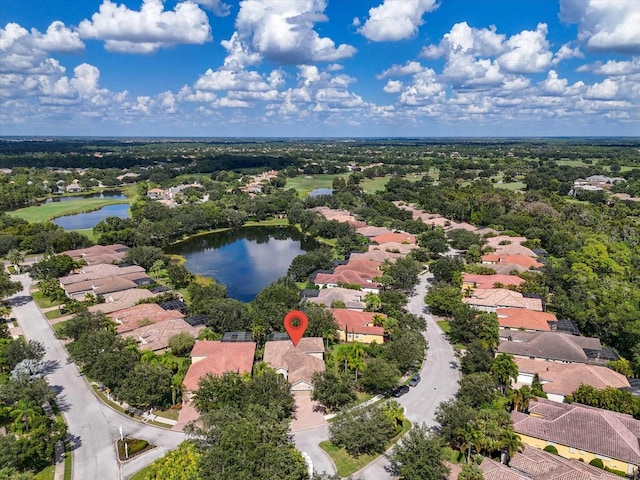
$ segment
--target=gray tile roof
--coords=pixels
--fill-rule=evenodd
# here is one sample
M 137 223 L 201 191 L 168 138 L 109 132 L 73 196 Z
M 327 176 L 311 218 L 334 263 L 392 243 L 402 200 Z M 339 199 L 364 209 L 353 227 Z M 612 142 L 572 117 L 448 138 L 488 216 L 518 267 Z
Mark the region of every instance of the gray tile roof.
M 501 352 L 524 357 L 532 357 L 560 361 L 582 363 L 590 363 L 584 348 L 601 349 L 600 340 L 596 338 L 576 336 L 559 332 L 543 332 L 515 331 L 510 335 L 511 341 L 502 341 L 498 349 Z

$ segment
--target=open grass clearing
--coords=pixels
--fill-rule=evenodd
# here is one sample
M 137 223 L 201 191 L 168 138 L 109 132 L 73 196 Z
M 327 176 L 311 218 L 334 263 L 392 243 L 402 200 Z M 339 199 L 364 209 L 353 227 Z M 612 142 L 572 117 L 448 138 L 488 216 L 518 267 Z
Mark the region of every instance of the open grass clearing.
M 83 199 L 65 202 L 56 202 L 23 208 L 8 213 L 9 215 L 21 218 L 31 223 L 40 223 L 48 221 L 58 217 L 68 215 L 93 211 L 108 205 L 130 203 L 130 200 L 120 200 L 93 198 Z
M 526 188 L 526 184 L 522 182 L 506 182 L 504 183 L 495 183 L 493 184 L 494 188 L 500 188 L 509 190 L 514 191 L 523 190 Z
M 381 455 L 371 454 L 362 455 L 356 458 L 348 454 L 345 449 L 334 445 L 329 441 L 324 441 L 320 443 L 320 447 L 327 452 L 334 462 L 336 466 L 337 472 L 340 477 L 346 477 L 363 468 Z M 398 434 L 389 440 L 387 447 L 388 449 L 411 428 L 411 424 L 406 418 L 403 422 L 403 428 Z
M 50 320 L 56 319 L 61 317 L 62 316 L 60 311 L 59 309 L 56 309 L 49 311 L 44 314 L 47 319 Z
M 285 188 L 294 188 L 298 193 L 300 197 L 305 197 L 313 190 L 317 188 L 331 188 L 333 180 L 337 177 L 342 177 L 346 179 L 347 175 L 345 174 L 318 174 L 320 175 L 306 176 L 300 176 L 292 178 L 287 178 Z
M 51 465 L 46 467 L 42 470 L 38 472 L 33 476 L 34 480 L 53 480 L 54 478 L 55 469 L 55 465 Z

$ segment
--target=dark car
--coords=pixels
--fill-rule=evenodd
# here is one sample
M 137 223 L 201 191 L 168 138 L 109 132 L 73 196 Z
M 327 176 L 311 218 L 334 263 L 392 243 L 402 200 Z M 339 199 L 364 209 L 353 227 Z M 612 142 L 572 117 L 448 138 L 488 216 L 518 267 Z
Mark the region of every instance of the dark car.
M 415 374 L 411 379 L 409 382 L 409 384 L 411 387 L 415 387 L 420 382 L 421 378 L 419 374 Z
M 409 392 L 410 388 L 405 385 L 401 385 L 403 386 L 399 386 L 393 390 L 392 395 L 395 397 L 399 397 Z

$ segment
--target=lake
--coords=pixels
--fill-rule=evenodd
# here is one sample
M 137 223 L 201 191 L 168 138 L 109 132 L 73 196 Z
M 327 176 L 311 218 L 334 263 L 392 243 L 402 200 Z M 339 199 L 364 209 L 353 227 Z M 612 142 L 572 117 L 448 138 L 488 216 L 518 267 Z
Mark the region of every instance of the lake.
M 93 211 L 58 217 L 52 220 L 53 223 L 60 226 L 66 230 L 72 230 L 92 228 L 98 223 L 108 217 L 113 216 L 121 218 L 129 218 L 130 216 L 128 204 L 116 204 L 114 205 L 109 205 Z
M 298 255 L 317 248 L 319 244 L 314 240 L 306 238 L 295 229 L 287 227 L 246 227 L 238 229 L 198 236 L 170 247 L 165 251 L 172 254 L 181 254 L 186 260 L 186 268 L 192 273 L 211 278 L 227 286 L 229 297 L 245 302 L 251 301 L 265 287 L 281 276 L 285 275 L 293 259 Z
M 127 196 L 117 191 L 105 191 L 105 192 L 88 195 L 80 196 L 56 196 L 47 198 L 44 202 L 45 203 L 66 202 L 79 200 L 97 198 L 101 199 L 120 200 L 126 200 Z
M 332 195 L 333 193 L 333 189 L 331 188 L 317 188 L 310 191 L 308 195 L 311 197 L 316 197 L 322 195 Z

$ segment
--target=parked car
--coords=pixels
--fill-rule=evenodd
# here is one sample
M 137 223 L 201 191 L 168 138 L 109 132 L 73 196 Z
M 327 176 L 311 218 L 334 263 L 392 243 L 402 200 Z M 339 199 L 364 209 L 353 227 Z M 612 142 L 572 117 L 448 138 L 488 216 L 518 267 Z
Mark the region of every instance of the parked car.
M 406 385 L 402 385 L 397 387 L 393 390 L 392 395 L 395 397 L 399 397 L 409 392 L 410 388 Z
M 419 374 L 415 374 L 411 379 L 409 382 L 409 384 L 411 387 L 415 387 L 420 382 L 421 378 Z

